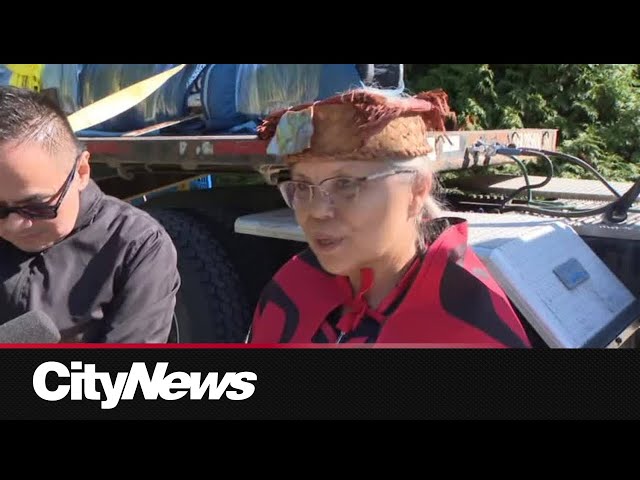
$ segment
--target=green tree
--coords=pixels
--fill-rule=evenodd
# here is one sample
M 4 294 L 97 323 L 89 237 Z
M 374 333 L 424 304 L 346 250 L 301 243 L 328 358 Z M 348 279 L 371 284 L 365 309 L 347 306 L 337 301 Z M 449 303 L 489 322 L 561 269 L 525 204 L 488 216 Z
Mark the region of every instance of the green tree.
M 557 128 L 559 132 L 559 150 L 579 157 L 591 163 L 606 177 L 612 180 L 634 180 L 640 176 L 640 86 L 639 79 L 640 65 L 634 64 L 411 64 L 406 67 L 408 88 L 414 92 L 442 87 L 449 95 L 452 107 L 457 113 L 460 129 L 541 128 Z M 592 178 L 586 170 L 572 164 L 556 161 L 559 173 L 564 176 Z

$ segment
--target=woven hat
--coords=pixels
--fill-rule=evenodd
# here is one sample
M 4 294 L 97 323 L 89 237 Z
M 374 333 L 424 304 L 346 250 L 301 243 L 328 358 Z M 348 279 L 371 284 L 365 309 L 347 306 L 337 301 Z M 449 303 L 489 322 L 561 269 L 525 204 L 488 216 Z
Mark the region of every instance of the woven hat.
M 407 97 L 392 97 L 368 90 L 356 90 L 320 101 L 301 105 L 277 112 L 266 118 L 258 128 L 258 137 L 269 142 L 267 153 L 283 157 L 289 165 L 304 159 L 319 160 L 362 160 L 409 159 L 430 153 L 432 149 L 427 142 L 427 131 L 444 131 L 446 119 L 452 119 L 455 123 L 455 114 L 450 110 L 447 94 L 441 90 L 434 90 Z

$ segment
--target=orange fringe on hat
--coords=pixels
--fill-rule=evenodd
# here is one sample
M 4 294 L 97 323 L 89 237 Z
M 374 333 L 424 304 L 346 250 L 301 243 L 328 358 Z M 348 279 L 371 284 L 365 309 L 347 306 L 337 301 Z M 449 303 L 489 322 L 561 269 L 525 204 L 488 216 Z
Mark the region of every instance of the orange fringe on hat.
M 397 160 L 414 158 L 431 152 L 431 147 L 427 144 L 426 135 L 428 131 L 446 131 L 445 123 L 447 119 L 455 121 L 455 113 L 450 110 L 447 94 L 442 90 L 434 90 L 421 93 L 412 97 L 389 97 L 370 91 L 356 90 L 317 102 L 300 105 L 274 113 L 265 119 L 258 128 L 258 137 L 264 140 L 273 139 L 281 119 L 287 112 L 298 112 L 310 109 L 313 121 L 313 131 L 309 147 L 299 153 L 285 155 L 285 160 L 289 163 L 294 163 L 305 158 L 316 160 L 375 160 L 392 159 Z

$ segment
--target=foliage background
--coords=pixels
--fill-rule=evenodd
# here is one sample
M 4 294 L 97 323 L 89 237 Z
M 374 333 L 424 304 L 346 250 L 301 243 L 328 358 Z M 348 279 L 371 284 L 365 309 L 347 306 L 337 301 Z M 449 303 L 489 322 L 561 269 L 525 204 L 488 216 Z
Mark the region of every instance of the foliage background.
M 558 150 L 588 161 L 608 180 L 632 181 L 640 177 L 640 65 L 636 64 L 405 64 L 407 90 L 414 92 L 442 87 L 449 95 L 451 106 L 457 112 L 459 129 L 540 128 L 557 128 L 559 132 Z M 554 160 L 555 173 L 564 177 L 594 178 L 584 169 L 571 163 Z

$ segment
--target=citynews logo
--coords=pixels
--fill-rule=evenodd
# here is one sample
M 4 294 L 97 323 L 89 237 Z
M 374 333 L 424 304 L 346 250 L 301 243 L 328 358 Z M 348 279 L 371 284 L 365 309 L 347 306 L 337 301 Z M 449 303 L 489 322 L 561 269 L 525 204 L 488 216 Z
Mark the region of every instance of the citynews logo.
M 217 372 L 208 372 L 203 379 L 201 372 L 174 372 L 167 374 L 168 362 L 157 362 L 151 376 L 144 362 L 134 362 L 128 372 L 117 372 L 114 380 L 109 372 L 96 372 L 95 364 L 83 364 L 78 361 L 72 361 L 70 367 L 58 362 L 52 361 L 38 365 L 33 375 L 33 390 L 43 400 L 55 402 L 63 399 L 70 395 L 71 400 L 91 400 L 100 401 L 101 409 L 114 409 L 121 400 L 133 400 L 139 386 L 145 400 L 155 400 L 159 398 L 169 401 L 177 400 L 189 395 L 190 400 L 201 400 L 205 398 L 218 401 L 224 395 L 230 400 L 244 400 L 252 396 L 255 391 L 256 374 L 252 372 L 227 372 L 222 375 Z M 58 380 L 47 385 L 48 375 L 56 375 Z M 101 385 L 103 394 L 96 389 L 97 384 Z M 60 380 L 67 378 L 69 382 Z

